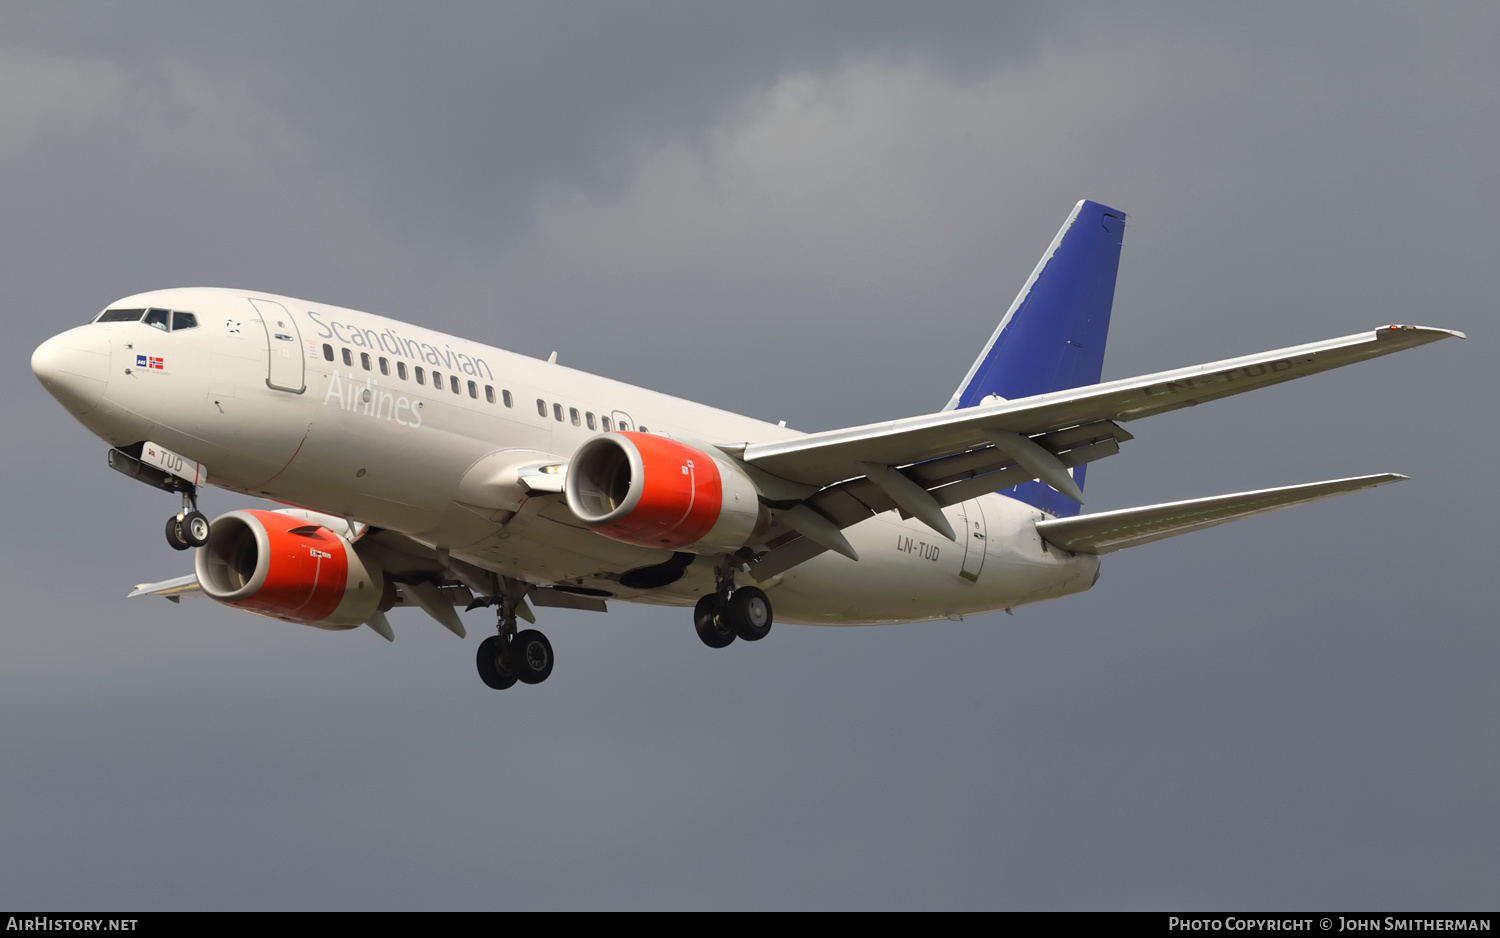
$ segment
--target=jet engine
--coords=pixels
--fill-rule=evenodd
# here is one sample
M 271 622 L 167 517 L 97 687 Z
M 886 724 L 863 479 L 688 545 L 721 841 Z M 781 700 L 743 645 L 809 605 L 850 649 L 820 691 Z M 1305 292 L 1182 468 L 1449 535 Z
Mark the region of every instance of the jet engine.
M 636 432 L 612 432 L 595 436 L 583 444 L 569 462 L 565 492 L 570 509 L 587 526 L 612 539 L 640 546 L 705 554 L 732 552 L 747 544 L 758 528 L 769 522 L 769 513 L 761 507 L 757 488 L 742 468 L 721 454 L 714 454 L 659 435 Z
M 377 564 L 362 557 L 352 541 L 323 525 L 278 511 L 248 510 L 229 512 L 212 521 L 208 542 L 196 552 L 195 565 L 199 583 L 205 594 L 222 603 L 270 617 L 327 629 L 352 629 L 394 605 L 395 591 Z

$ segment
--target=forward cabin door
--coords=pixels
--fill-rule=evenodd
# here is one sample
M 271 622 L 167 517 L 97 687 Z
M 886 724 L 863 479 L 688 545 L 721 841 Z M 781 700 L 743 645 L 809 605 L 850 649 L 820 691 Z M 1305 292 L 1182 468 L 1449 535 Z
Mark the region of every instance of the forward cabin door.
M 268 349 L 268 366 L 267 385 L 271 388 L 300 394 L 305 390 L 304 355 L 299 331 L 293 319 L 279 302 L 261 299 L 249 299 L 250 303 L 256 311 L 265 330 Z

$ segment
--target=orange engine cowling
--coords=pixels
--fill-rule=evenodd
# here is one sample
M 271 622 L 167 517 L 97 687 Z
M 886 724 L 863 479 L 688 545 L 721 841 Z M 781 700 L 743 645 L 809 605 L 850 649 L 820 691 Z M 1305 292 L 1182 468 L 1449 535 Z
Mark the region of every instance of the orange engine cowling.
M 207 595 L 222 603 L 267 616 L 326 629 L 353 629 L 390 605 L 385 577 L 379 565 L 362 558 L 352 542 L 326 527 L 289 514 L 261 509 L 229 512 L 212 521 L 208 543 L 196 552 L 195 567 L 200 586 Z
M 583 444 L 569 462 L 566 485 L 567 503 L 576 517 L 599 533 L 616 540 L 640 546 L 703 553 L 732 552 L 746 545 L 766 519 L 755 484 L 732 460 L 653 433 L 613 432 L 595 436 Z

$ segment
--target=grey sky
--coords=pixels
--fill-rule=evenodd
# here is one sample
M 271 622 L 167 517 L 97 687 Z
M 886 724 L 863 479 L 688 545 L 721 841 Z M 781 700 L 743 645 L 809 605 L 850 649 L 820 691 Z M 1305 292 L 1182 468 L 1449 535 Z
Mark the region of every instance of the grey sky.
M 1500 893 L 1498 640 L 1488 592 L 1496 521 L 1493 344 L 1500 17 L 1492 6 L 1069 4 L 1013 10 L 994 4 L 240 5 L 161 4 L 7 5 L 0 14 L 0 251 L 15 367 L 0 373 L 12 515 L 0 547 L 9 613 L 0 640 L 0 903 L 11 909 L 700 907 L 1492 910 Z M 679 611 L 615 606 L 608 616 L 544 611 L 559 667 L 547 685 L 495 695 L 473 675 L 473 648 L 413 612 L 393 616 L 399 640 L 298 628 L 200 602 L 123 601 L 129 586 L 186 570 L 160 539 L 170 500 L 105 469 L 104 448 L 48 398 L 25 367 L 32 347 L 129 292 L 185 284 L 253 287 L 396 316 L 811 431 L 940 408 L 1075 200 L 1087 196 L 1130 213 L 1105 377 L 1116 377 L 1408 322 L 1464 329 L 1471 337 L 1131 426 L 1138 438 L 1089 474 L 1091 510 L 1377 471 L 1407 472 L 1413 481 L 1110 556 L 1090 594 L 964 622 L 871 629 L 778 628 L 766 643 L 708 651 Z M 244 501 L 212 492 L 211 514 Z

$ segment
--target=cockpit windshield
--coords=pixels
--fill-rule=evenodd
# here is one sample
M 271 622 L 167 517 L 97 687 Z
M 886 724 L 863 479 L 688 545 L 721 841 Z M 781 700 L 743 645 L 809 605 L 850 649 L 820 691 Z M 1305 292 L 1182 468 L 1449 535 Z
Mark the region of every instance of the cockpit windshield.
M 94 321 L 98 323 L 117 322 L 136 321 L 140 320 L 147 310 L 141 309 L 111 309 L 104 312 Z
M 105 311 L 96 318 L 95 323 L 124 322 L 139 321 L 164 331 L 174 331 L 197 327 L 196 315 L 190 312 L 174 311 L 157 308 L 149 309 L 110 309 Z

